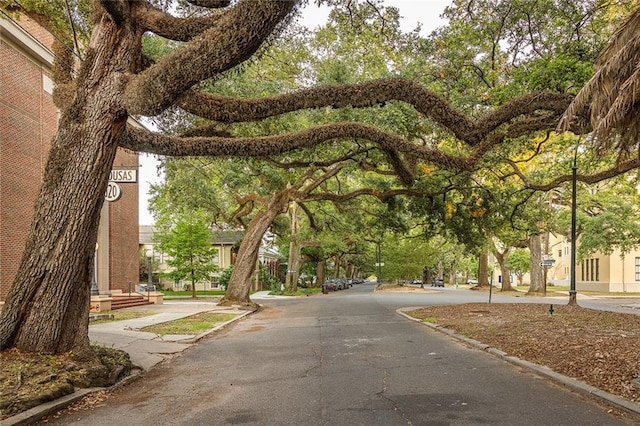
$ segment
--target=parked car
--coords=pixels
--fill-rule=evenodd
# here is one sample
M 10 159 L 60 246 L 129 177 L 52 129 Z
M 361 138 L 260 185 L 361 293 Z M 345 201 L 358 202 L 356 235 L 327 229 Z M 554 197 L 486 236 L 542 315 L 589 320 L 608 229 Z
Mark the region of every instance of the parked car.
M 323 285 L 324 286 L 325 286 L 327 290 L 335 291 L 339 290 L 338 285 L 338 284 L 335 280 L 331 279 L 330 280 L 326 280 Z
M 478 284 L 478 280 L 475 278 L 470 278 L 467 280 L 467 284 L 472 285 L 476 285 Z
M 434 287 L 444 287 L 444 280 L 441 278 L 434 278 L 432 285 Z
M 420 285 L 424 283 L 423 282 L 421 279 L 415 279 L 411 281 L 411 284 L 416 284 Z

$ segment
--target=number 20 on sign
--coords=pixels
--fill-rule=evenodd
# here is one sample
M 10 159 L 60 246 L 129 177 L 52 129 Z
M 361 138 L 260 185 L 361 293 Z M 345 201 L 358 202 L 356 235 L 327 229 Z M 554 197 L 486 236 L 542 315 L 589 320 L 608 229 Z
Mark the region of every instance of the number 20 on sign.
M 107 188 L 105 195 L 105 200 L 110 202 L 114 202 L 120 199 L 122 195 L 122 188 L 117 183 L 113 182 L 109 182 Z

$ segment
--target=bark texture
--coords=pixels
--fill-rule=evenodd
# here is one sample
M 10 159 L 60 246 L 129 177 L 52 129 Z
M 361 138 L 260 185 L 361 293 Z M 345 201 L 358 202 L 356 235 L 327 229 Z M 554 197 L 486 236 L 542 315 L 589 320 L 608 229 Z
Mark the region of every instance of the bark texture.
M 510 272 L 507 265 L 507 260 L 511 250 L 511 248 L 508 248 L 501 252 L 497 249 L 492 250 L 495 257 L 499 264 L 501 273 L 501 291 L 512 291 L 513 289 L 511 283 Z
M 477 286 L 482 287 L 486 287 L 490 284 L 488 276 L 488 251 L 485 247 L 481 252 L 479 257 L 478 278 L 477 276 L 478 282 Z
M 546 295 L 546 269 L 544 269 L 540 266 L 542 261 L 542 247 L 540 235 L 534 235 L 529 238 L 528 245 L 530 251 L 531 257 L 530 273 L 531 281 L 529 290 L 527 294 L 530 295 Z
M 265 210 L 258 212 L 253 218 L 248 225 L 237 255 L 237 260 L 232 273 L 226 293 L 220 304 L 223 305 L 252 305 L 249 295 L 251 287 L 253 275 L 255 271 L 258 259 L 259 249 L 263 236 L 278 215 L 282 213 L 289 201 L 289 191 L 282 191 L 274 197 Z
M 140 37 L 134 28 L 120 28 L 109 19 L 103 18 L 96 24 L 95 32 L 81 72 L 85 77 L 78 85 L 68 107 L 62 110 L 58 133 L 51 148 L 28 240 L 17 275 L 3 308 L 0 326 L 0 348 L 16 347 L 29 352 L 57 353 L 88 348 L 89 341 L 87 331 L 91 279 L 99 219 L 112 163 L 116 153 L 118 137 L 124 129 L 127 116 L 122 104 L 121 87 L 118 71 L 130 67 L 130 57 L 128 52 Z

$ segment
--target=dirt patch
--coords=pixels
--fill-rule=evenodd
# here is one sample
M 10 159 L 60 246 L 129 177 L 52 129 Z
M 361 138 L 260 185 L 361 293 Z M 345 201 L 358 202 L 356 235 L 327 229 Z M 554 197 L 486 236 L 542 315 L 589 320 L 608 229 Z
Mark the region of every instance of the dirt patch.
M 640 316 L 635 315 L 600 311 L 564 305 L 553 305 L 553 314 L 549 313 L 551 304 L 467 304 L 422 308 L 407 313 L 412 316 L 444 327 L 525 360 L 548 367 L 561 374 L 581 380 L 595 387 L 635 402 L 640 402 L 640 389 L 633 382 L 640 374 Z
M 0 420 L 41 404 L 74 392 L 75 388 L 84 388 L 96 386 L 109 386 L 130 374 L 132 367 L 128 354 L 115 349 L 100 347 L 92 347 L 98 356 L 92 360 L 80 359 L 72 353 L 68 353 L 60 355 L 48 355 L 29 353 L 15 349 L 11 349 L 0 352 Z

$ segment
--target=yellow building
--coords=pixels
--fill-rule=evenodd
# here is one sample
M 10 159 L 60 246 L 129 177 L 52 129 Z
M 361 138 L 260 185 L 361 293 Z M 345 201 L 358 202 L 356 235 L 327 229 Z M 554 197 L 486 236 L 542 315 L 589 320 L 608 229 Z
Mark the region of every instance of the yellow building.
M 640 292 L 640 250 L 632 251 L 623 256 L 618 249 L 611 254 L 596 253 L 585 259 L 576 263 L 576 291 L 621 292 Z M 548 254 L 555 260 L 554 266 L 548 269 L 547 282 L 554 285 L 566 286 L 570 284 L 571 245 L 565 237 L 550 234 Z

